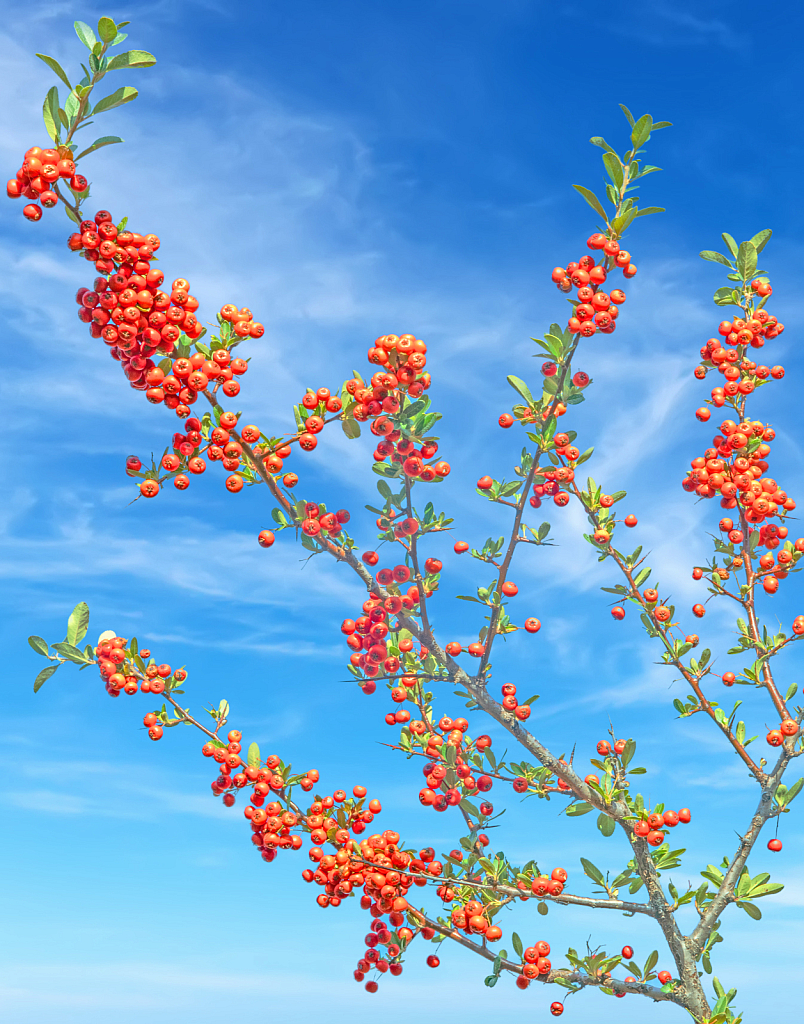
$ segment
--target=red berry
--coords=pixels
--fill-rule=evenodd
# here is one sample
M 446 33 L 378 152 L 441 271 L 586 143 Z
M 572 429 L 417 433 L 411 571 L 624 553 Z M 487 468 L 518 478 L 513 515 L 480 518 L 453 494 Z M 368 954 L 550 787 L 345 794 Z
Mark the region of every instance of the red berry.
M 782 849 L 782 841 L 777 838 L 774 838 L 768 842 L 767 847 L 770 851 L 775 852 L 780 852 Z

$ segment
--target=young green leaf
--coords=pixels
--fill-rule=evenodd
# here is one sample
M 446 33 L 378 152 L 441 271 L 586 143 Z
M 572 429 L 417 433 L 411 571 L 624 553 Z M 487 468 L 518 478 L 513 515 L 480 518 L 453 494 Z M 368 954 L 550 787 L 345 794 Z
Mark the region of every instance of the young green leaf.
M 67 633 L 67 641 L 70 645 L 75 646 L 84 638 L 87 632 L 89 621 L 89 610 L 88 605 L 84 602 L 79 602 L 72 611 L 68 620 Z
M 86 23 L 79 21 L 74 21 L 74 28 L 76 33 L 81 41 L 91 52 L 96 44 L 97 40 L 92 29 Z
M 125 53 L 114 56 L 109 62 L 106 69 L 108 71 L 133 68 L 147 68 L 155 65 L 156 59 L 153 55 L 146 51 L 140 50 L 132 50 Z
M 639 149 L 644 143 L 648 141 L 652 128 L 652 117 L 648 114 L 644 114 L 636 123 L 633 127 L 631 138 L 633 146 L 635 150 Z
M 108 17 L 101 17 L 98 23 L 98 34 L 102 42 L 107 43 L 112 43 L 115 39 L 117 35 L 117 27 L 112 19 Z
M 261 757 L 259 745 L 253 742 L 250 745 L 248 749 L 247 760 L 248 766 L 260 768 L 261 762 Z
M 665 208 L 653 207 L 646 207 L 641 209 L 637 212 L 635 216 L 638 217 L 655 214 L 655 213 L 666 212 Z
M 131 87 L 123 87 L 98 101 L 94 109 L 94 113 L 97 114 L 116 107 L 133 100 L 137 97 L 138 91 Z

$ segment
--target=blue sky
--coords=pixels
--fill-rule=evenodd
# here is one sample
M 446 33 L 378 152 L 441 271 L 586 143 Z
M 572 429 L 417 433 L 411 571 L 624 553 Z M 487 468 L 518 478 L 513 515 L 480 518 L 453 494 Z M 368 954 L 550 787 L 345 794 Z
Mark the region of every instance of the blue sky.
M 248 419 L 280 433 L 306 387 L 334 386 L 364 363 L 365 347 L 380 333 L 412 331 L 427 341 L 444 456 L 455 467 L 437 497 L 456 517 L 456 535 L 476 543 L 505 531 L 507 516 L 473 493 L 480 473 L 504 474 L 518 455 L 518 439 L 495 424 L 512 399 L 505 374 L 534 378 L 532 336 L 566 313 L 548 273 L 580 255 L 595 222 L 570 183 L 600 187 L 602 168 L 591 134 L 621 146 L 625 125 L 617 102 L 675 124 L 652 139 L 650 159 L 665 170 L 645 180 L 644 197 L 669 213 L 637 222 L 627 244 L 640 268 L 611 343 L 589 345 L 581 363 L 596 382 L 572 424 L 596 451 L 588 470 L 610 490 L 624 488 L 657 577 L 683 608 L 699 596 L 689 574 L 719 516 L 714 505 L 695 505 L 678 487 L 685 465 L 710 439 L 691 414 L 706 392 L 691 376 L 697 350 L 721 319 L 709 296 L 721 283 L 717 268 L 696 257 L 726 230 L 741 239 L 774 227 L 763 264 L 774 280 L 773 310 L 788 327 L 772 351 L 789 375 L 754 407 L 778 429 L 773 471 L 802 502 L 800 306 L 793 300 L 801 261 L 800 144 L 789 115 L 801 85 L 796 50 L 803 20 L 795 6 L 719 2 L 586 5 L 497 0 L 491 2 L 171 3 L 128 6 L 31 2 L 6 12 L 0 37 L 0 155 L 10 176 L 28 145 L 42 143 L 41 100 L 51 81 L 35 50 L 74 66 L 80 51 L 71 20 L 132 19 L 131 44 L 156 53 L 157 68 L 129 76 L 141 99 L 109 115 L 103 130 L 127 140 L 87 159 L 97 205 L 161 235 L 167 276 L 187 276 L 207 318 L 225 301 L 250 306 L 266 326 L 242 392 Z M 108 627 L 146 642 L 165 661 L 188 664 L 193 708 L 226 697 L 243 732 L 302 767 L 318 767 L 328 787 L 364 782 L 384 800 L 383 821 L 414 843 L 452 846 L 453 822 L 418 808 L 419 772 L 383 749 L 385 703 L 343 684 L 345 655 L 338 624 L 358 603 L 359 589 L 331 565 L 302 563 L 289 539 L 264 552 L 254 538 L 270 521 L 262 492 L 229 496 L 212 472 L 188 490 L 131 506 L 124 456 L 161 452 L 176 420 L 143 402 L 74 316 L 73 292 L 88 276 L 65 249 L 66 219 L 51 213 L 32 226 L 7 202 L 0 237 L 4 435 L 0 524 L 4 657 L 2 878 L 13 927 L 4 931 L 1 1001 L 14 1024 L 118 1021 L 191 1022 L 201 1014 L 272 1012 L 287 1020 L 370 1021 L 380 1011 L 440 1009 L 445 1024 L 462 1021 L 470 1005 L 517 1022 L 546 1016 L 552 990 L 484 989 L 482 967 L 456 948 L 433 973 L 420 950 L 371 998 L 351 978 L 367 922 L 351 905 L 322 913 L 298 876 L 307 861 L 289 854 L 268 867 L 252 851 L 239 809 L 228 813 L 209 794 L 210 771 L 189 731 L 152 745 L 140 727 L 145 698 L 108 700 L 94 675 L 63 670 L 35 697 L 30 684 L 41 663 L 24 641 L 32 631 L 59 640 L 69 608 L 83 598 L 92 607 L 91 637 Z M 706 722 L 675 720 L 670 701 L 682 692 L 630 617 L 616 625 L 598 588 L 614 581 L 578 540 L 581 518 L 567 510 L 550 516 L 561 546 L 524 554 L 516 568 L 518 613 L 543 619 L 539 637 L 513 638 L 495 658 L 495 675 L 541 693 L 532 727 L 553 749 L 589 753 L 612 719 L 618 734 L 637 738 L 646 796 L 693 808 L 680 883 L 729 852 L 753 808 L 755 793 Z M 789 979 L 798 968 L 804 844 L 794 816 L 782 822 L 783 854 L 756 853 L 755 864 L 788 886 L 757 924 L 733 909 L 714 966 L 752 1020 L 763 1019 L 770 969 Z M 575 890 L 585 892 L 578 857 L 617 869 L 624 850 L 550 805 L 512 803 L 499 845 L 513 857 L 565 865 Z M 304 463 L 311 496 L 357 511 L 375 492 L 368 445 L 336 437 Z M 517 931 L 555 946 L 632 942 L 642 960 L 657 943 L 643 923 L 564 909 L 534 921 L 517 910 Z M 487 580 L 479 565 L 447 555 L 455 536 L 432 546 L 448 565 L 436 612 L 443 639 L 469 639 L 469 617 L 448 597 Z M 643 1004 L 585 994 L 569 1001 L 565 1020 L 642 1021 Z M 699 630 L 725 667 L 731 621 L 715 606 Z M 788 624 L 803 606 L 796 579 L 766 604 L 767 621 Z M 742 693 L 752 734 L 776 723 L 758 695 Z M 773 983 L 775 1012 L 793 1010 L 794 988 Z M 789 653 L 781 666 L 784 688 L 801 673 L 801 656 Z M 650 1007 L 655 1020 L 686 1020 L 674 1007 Z M 370 547 L 367 518 L 353 532 Z

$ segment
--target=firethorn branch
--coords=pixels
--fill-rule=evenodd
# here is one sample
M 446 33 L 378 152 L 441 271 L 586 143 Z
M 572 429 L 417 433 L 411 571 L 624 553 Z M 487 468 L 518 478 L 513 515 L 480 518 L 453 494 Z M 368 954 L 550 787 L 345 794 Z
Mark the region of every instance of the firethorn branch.
M 524 401 L 499 417 L 500 427 L 523 426 L 529 440 L 511 483 L 480 477 L 478 492 L 514 511 L 511 531 L 471 555 L 496 569 L 496 578 L 467 599 L 490 610 L 467 654 L 478 659 L 475 673 L 460 665 L 461 643 L 438 643 L 431 625 L 430 600 L 439 587 L 443 562 L 423 555 L 424 538 L 452 523 L 430 503 L 419 513 L 412 487 L 442 481 L 451 469 L 437 454 L 426 345 L 413 335 L 383 335 L 369 348 L 370 380 L 356 374 L 337 391 L 309 388 L 294 410 L 296 431 L 270 438 L 221 404 L 237 396 L 249 361 L 232 357 L 235 346 L 265 333 L 249 309 L 226 304 L 207 343 L 188 281 L 177 277 L 167 293 L 162 271 L 151 265 L 160 238 L 133 232 L 105 210 L 82 222 L 78 211 L 90 188 L 74 166 L 87 153 L 118 138 L 102 138 L 74 159 L 74 135 L 90 115 L 89 94 L 108 71 L 154 63 L 143 50 L 108 58 L 107 50 L 124 38 L 111 19 L 101 18 L 97 34 L 79 21 L 75 32 L 91 52 L 84 80 L 75 90 L 53 58 L 42 58 L 72 90 L 62 110 L 55 88 L 47 96 L 44 120 L 56 149 L 30 148 L 7 193 L 56 205 L 62 178 L 76 197 L 64 207 L 79 227 L 67 244 L 95 267 L 94 285 L 78 292 L 79 317 L 117 360 L 132 387 L 185 422 L 160 460 L 146 470 L 134 455 L 126 462 L 143 498 L 154 498 L 168 479 L 180 491 L 219 461 L 232 495 L 254 482 L 268 485 L 277 530 L 291 529 L 311 556 L 326 553 L 351 567 L 367 590 L 361 616 L 343 621 L 351 675 L 367 696 L 385 681 L 395 708 L 384 720 L 402 731 L 391 747 L 425 763 L 420 803 L 441 813 L 455 806 L 468 831 L 441 861 L 431 847 L 410 851 L 392 828 L 361 838 L 382 808 L 360 785 L 321 796 L 317 769 L 295 775 L 276 753 L 264 758 L 254 742 L 244 751 L 238 729 L 219 736 L 229 717 L 228 701 L 210 709 L 215 728 L 207 728 L 177 702 L 187 671 L 160 664 L 135 641 L 103 633 L 96 647 L 79 648 L 89 625 L 85 604 L 71 614 L 66 641 L 52 646 L 33 636 L 30 645 L 51 662 L 35 681 L 35 690 L 66 660 L 98 667 L 108 694 L 163 693 L 165 704 L 142 719 L 153 741 L 175 724 L 193 725 L 208 738 L 201 751 L 219 771 L 210 788 L 230 808 L 243 790 L 252 843 L 266 862 L 311 842 L 304 880 L 318 885 L 321 908 L 357 897 L 374 920 L 354 977 L 397 975 L 413 941 L 450 939 L 493 963 L 489 986 L 506 970 L 523 990 L 534 980 L 560 984 L 571 994 L 591 986 L 617 996 L 637 994 L 682 1005 L 700 1023 L 738 1022 L 718 981 L 712 1009 L 696 965 L 708 972 L 723 910 L 732 902 L 758 916 L 753 900 L 781 889 L 764 874 L 752 880 L 745 865 L 765 822 L 783 813 L 803 784 L 786 787 L 781 780 L 791 760 L 802 752 L 802 710 L 792 719 L 774 680 L 769 661 L 791 641 L 761 629 L 755 606 L 756 586 L 773 595 L 804 552 L 804 538 L 788 542 L 785 518 L 796 504 L 766 473 L 773 429 L 745 419 L 746 396 L 785 371 L 756 365 L 747 355 L 784 330 L 764 308 L 772 289 L 755 261 L 771 233 L 763 232 L 741 245 L 724 235 L 730 256 L 704 252 L 703 257 L 727 265 L 736 288 L 718 289 L 714 301 L 740 309 L 702 349 L 696 379 L 720 371 L 727 381 L 697 413 L 702 423 L 726 403 L 738 419 L 725 421 L 705 454 L 694 459 L 682 486 L 705 499 L 717 495 L 737 519 L 723 518 L 711 566 L 692 570 L 695 580 L 707 576 L 711 596 L 728 596 L 742 604 L 748 621 L 738 620 L 740 648 L 758 659 L 740 680 L 767 689 L 782 720 L 767 742 L 781 748 L 776 767 L 769 773 L 746 752 L 745 726 L 704 696 L 703 681 L 713 678 L 709 652 L 684 664 L 698 637 L 675 638 L 674 612 L 652 587 L 640 592 L 650 574 L 638 549 L 629 559 L 610 546 L 614 528 L 637 526 L 635 515 L 615 520 L 611 507 L 626 494 L 602 495 L 592 480 L 583 492 L 574 473 L 594 452 L 576 449 L 574 431 L 556 433 L 559 418 L 583 399 L 590 375 L 571 366 L 582 339 L 613 334 L 626 292 L 602 287 L 617 269 L 629 280 L 637 268 L 619 242 L 634 219 L 660 208 L 638 208 L 633 195 L 637 179 L 656 170 L 638 159 L 652 132 L 668 125 L 626 110 L 632 146 L 622 158 L 601 138 L 611 216 L 591 190 L 574 185 L 604 224 L 586 243 L 592 252 L 551 273 L 559 292 L 576 291 L 566 329 L 555 323 L 538 345 L 548 354 L 540 399 L 516 376 L 507 379 Z M 535 617 L 513 624 L 505 600 L 519 593 L 509 574 L 518 543 L 548 544 L 549 523 L 535 529 L 523 522 L 527 504 L 537 509 L 549 496 L 560 510 L 574 495 L 583 504 L 595 532 L 587 539 L 602 558 L 613 557 L 626 580 L 611 591 L 639 606 L 644 626 L 695 693 L 691 704 L 674 702 L 682 717 L 704 710 L 716 723 L 761 786 L 760 804 L 732 859 L 703 872 L 704 885 L 681 895 L 660 873 L 678 866 L 683 850 L 669 850 L 666 833 L 692 816 L 630 794 L 634 740 L 600 740 L 593 765 L 604 774 L 580 776 L 573 759 L 554 756 L 524 725 L 536 696 L 521 701 L 514 683 L 503 684 L 501 704 L 488 691 L 494 638 L 521 628 L 534 635 L 542 625 Z M 633 857 L 613 880 L 582 858 L 584 873 L 606 898 L 565 893 L 566 869 L 543 875 L 533 860 L 520 869 L 488 849 L 498 813 L 484 796 L 478 807 L 469 798 L 488 793 L 496 781 L 525 796 L 568 798 L 564 813 L 574 817 L 596 809 L 602 835 L 623 831 Z M 657 973 L 661 988 L 651 987 L 658 951 L 640 971 L 628 945 L 619 956 L 591 949 L 585 958 L 568 949 L 569 969 L 553 968 L 545 940 L 528 947 L 512 932 L 519 963 L 488 948 L 504 934 L 493 918 L 504 908 L 536 898 L 543 913 L 549 903 L 645 915 L 657 920 L 677 970 Z M 343 532 L 351 514 L 294 497 L 300 478 L 283 464 L 294 453 L 311 452 L 335 421 L 354 439 L 366 422 L 376 442 L 378 548 L 396 544 L 400 565 L 378 568 L 378 551 L 356 555 L 356 542 Z M 451 682 L 470 710 L 489 714 L 539 765 L 507 763 L 493 755 L 491 736 L 470 736 L 468 719 L 435 715 L 436 690 Z M 451 921 L 432 920 L 411 904 L 410 888 L 430 886 L 451 910 Z M 691 935 L 682 934 L 675 912 L 692 902 L 699 919 Z M 95 115 L 134 98 L 136 91 L 124 88 L 95 104 Z M 619 900 L 623 885 L 634 895 L 644 884 L 648 903 Z M 742 568 L 746 579 L 737 594 L 723 584 Z M 211 407 L 198 419 L 190 413 L 200 394 Z M 277 540 L 272 529 L 257 538 L 265 549 Z M 639 977 L 613 978 L 611 972 L 622 965 Z M 23 213 L 37 221 L 43 211 L 33 203 Z M 311 795 L 309 808 L 293 795 L 297 788 Z M 795 637 L 804 635 L 803 615 L 792 624 Z M 726 687 L 738 680 L 728 671 L 721 678 Z M 754 569 L 757 546 L 768 549 Z

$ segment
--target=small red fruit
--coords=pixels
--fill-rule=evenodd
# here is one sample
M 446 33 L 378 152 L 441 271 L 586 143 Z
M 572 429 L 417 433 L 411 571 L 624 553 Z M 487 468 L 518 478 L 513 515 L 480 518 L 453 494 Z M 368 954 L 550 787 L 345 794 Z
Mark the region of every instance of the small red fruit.
M 775 852 L 780 852 L 782 849 L 782 841 L 777 838 L 774 838 L 768 842 L 767 847 L 770 851 Z

